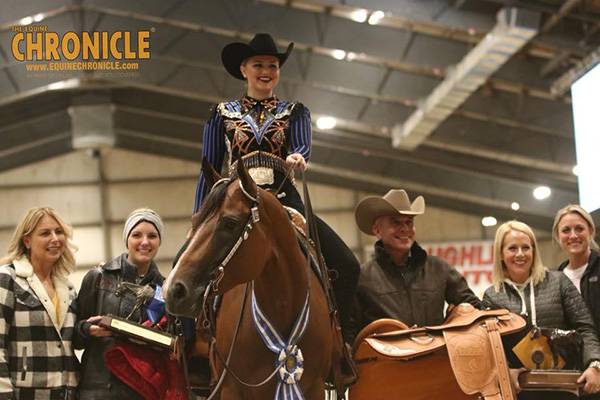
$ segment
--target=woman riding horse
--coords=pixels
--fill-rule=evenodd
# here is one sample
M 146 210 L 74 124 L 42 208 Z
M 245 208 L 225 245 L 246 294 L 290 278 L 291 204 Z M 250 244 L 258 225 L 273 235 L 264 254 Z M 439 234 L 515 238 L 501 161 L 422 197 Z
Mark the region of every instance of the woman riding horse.
M 330 371 L 331 364 L 341 356 L 334 349 L 334 338 L 325 293 L 317 276 L 309 267 L 287 213 L 273 194 L 258 187 L 242 163 L 237 164 L 237 179 L 222 179 L 205 160 L 202 168 L 212 189 L 199 213 L 195 215 L 189 244 L 165 283 L 166 306 L 170 314 L 198 317 L 210 327 L 216 337 L 215 350 L 211 352 L 211 367 L 220 381 L 215 392 L 220 398 L 233 399 L 251 398 L 262 399 L 324 399 L 325 393 L 324 383 Z M 223 299 L 216 318 L 216 327 L 208 320 L 213 303 L 210 293 L 223 294 Z
M 212 107 L 203 135 L 203 155 L 217 171 L 221 171 L 225 155 L 229 155 L 230 173 L 234 171 L 235 164 L 233 160 L 242 159 L 256 183 L 263 188 L 281 189 L 278 198 L 282 204 L 304 214 L 304 206 L 296 188 L 292 168 L 299 173 L 305 169 L 311 150 L 311 123 L 309 110 L 302 103 L 283 101 L 274 96 L 273 91 L 279 80 L 280 69 L 292 51 L 293 42 L 280 54 L 270 34 L 258 34 L 248 43 L 231 43 L 223 48 L 221 56 L 226 70 L 234 77 L 247 82 L 247 92 L 241 99 L 221 103 Z M 338 306 L 342 333 L 346 334 L 349 323 L 360 267 L 354 255 L 341 239 L 327 224 L 317 217 L 316 222 L 322 253 L 328 268 L 336 271 L 333 286 Z M 198 212 L 210 187 L 200 174 L 197 187 L 194 212 Z

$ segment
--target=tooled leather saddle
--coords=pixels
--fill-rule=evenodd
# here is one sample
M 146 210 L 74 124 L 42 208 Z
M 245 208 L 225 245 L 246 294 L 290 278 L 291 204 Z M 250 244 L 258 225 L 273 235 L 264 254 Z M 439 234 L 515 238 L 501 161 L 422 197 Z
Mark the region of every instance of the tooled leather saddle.
M 361 378 L 355 386 L 350 389 L 349 398 L 353 400 L 404 399 L 438 399 L 453 400 L 482 398 L 488 400 L 511 400 L 515 398 L 512 388 L 501 339 L 501 335 L 519 331 L 525 326 L 525 320 L 507 310 L 478 310 L 469 304 L 462 304 L 454 308 L 444 324 L 410 329 L 398 329 L 398 323 L 391 324 L 390 320 L 376 321 L 368 326 L 357 336 L 354 351 Z

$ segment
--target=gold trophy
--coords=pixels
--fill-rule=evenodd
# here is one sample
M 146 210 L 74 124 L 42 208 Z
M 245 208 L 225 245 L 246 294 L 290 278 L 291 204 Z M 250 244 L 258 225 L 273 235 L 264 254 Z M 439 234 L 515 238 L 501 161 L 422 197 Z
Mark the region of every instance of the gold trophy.
M 512 349 L 528 371 L 519 375 L 519 383 L 522 389 L 530 389 L 554 391 L 558 390 L 577 394 L 584 384 L 576 383 L 581 374 L 583 340 L 577 331 L 541 328 L 536 326 Z
M 119 297 L 128 291 L 133 293 L 136 299 L 136 303 L 133 309 L 127 317 L 123 318 L 110 314 L 103 317 L 98 325 L 111 331 L 118 337 L 137 344 L 149 346 L 158 350 L 165 350 L 173 352 L 177 351 L 176 336 L 160 330 L 145 326 L 137 322 L 129 320 L 135 311 L 141 307 L 150 303 L 154 298 L 155 291 L 149 285 L 143 286 L 125 282 L 120 282 L 115 293 Z

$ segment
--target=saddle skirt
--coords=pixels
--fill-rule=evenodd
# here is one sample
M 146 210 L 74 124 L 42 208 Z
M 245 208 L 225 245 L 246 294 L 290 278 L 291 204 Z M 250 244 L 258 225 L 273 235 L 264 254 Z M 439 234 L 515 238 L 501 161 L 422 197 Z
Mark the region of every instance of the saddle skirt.
M 468 399 L 482 397 L 486 399 L 510 400 L 514 399 L 503 348 L 500 336 L 521 330 L 526 322 L 520 317 L 506 310 L 493 310 L 481 311 L 468 304 L 461 304 L 455 308 L 444 324 L 440 325 L 367 334 L 365 339 L 355 345 L 355 359 L 362 379 L 350 391 L 350 399 L 391 399 L 390 393 L 403 393 L 397 398 L 424 399 L 442 398 L 447 399 Z M 365 328 L 357 337 L 364 337 L 371 325 Z M 375 321 L 374 326 L 382 326 Z

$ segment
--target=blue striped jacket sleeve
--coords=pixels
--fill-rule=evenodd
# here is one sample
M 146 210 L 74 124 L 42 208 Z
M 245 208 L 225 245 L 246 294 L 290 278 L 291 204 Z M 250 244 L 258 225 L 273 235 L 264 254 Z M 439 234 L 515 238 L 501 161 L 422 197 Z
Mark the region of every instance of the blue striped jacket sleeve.
M 213 108 L 211 115 L 204 128 L 203 135 L 202 158 L 206 157 L 216 171 L 220 173 L 222 166 L 226 151 L 224 129 L 222 122 L 222 117 Z M 194 214 L 198 212 L 202 203 L 210 188 L 207 187 L 204 177 L 201 170 L 199 177 L 196 190 L 194 209 Z M 214 108 L 218 107 L 215 104 Z
M 307 162 L 310 158 L 312 134 L 310 113 L 308 109 L 300 103 L 297 103 L 296 106 L 298 109 L 294 111 L 290 119 L 289 145 L 289 154 L 298 153 L 302 155 Z

